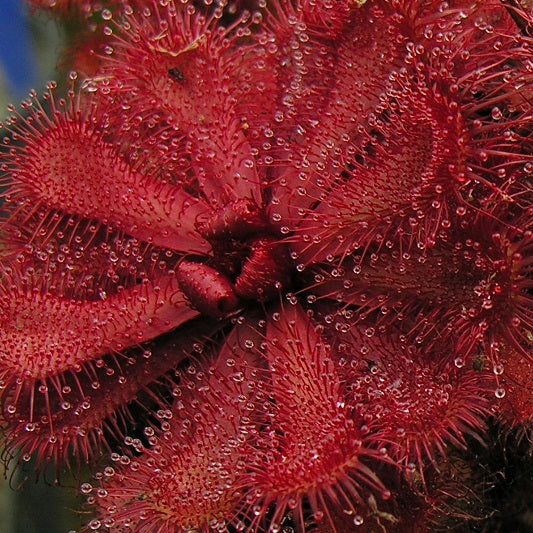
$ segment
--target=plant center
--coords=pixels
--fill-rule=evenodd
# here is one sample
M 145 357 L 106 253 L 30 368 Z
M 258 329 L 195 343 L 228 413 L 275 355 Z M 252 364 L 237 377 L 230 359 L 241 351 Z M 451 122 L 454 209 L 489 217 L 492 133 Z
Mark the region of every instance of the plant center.
M 177 274 L 181 289 L 187 296 L 193 306 L 206 315 L 220 317 L 232 312 L 241 307 L 245 301 L 257 301 L 263 303 L 272 299 L 281 291 L 286 290 L 291 284 L 293 266 L 289 250 L 275 229 L 268 222 L 262 210 L 251 200 L 238 200 L 214 213 L 210 219 L 197 225 L 197 231 L 211 244 L 212 254 L 209 259 L 184 260 L 178 265 Z

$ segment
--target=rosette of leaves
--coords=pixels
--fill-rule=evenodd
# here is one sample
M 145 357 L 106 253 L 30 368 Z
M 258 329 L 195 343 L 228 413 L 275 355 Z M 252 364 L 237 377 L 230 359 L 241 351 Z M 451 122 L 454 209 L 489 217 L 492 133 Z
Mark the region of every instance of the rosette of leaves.
M 230 4 L 154 0 L 123 3 L 66 2 L 55 6 L 63 13 L 84 11 L 94 38 L 90 69 L 82 60 L 64 97 L 51 84 L 42 103 L 34 93 L 5 123 L 0 297 L 2 417 L 6 457 L 37 458 L 37 466 L 110 462 L 81 487 L 94 514 L 86 530 L 153 532 L 190 531 L 412 531 L 488 518 L 484 504 L 450 502 L 450 493 L 484 496 L 488 489 L 473 472 L 472 450 L 510 434 L 530 443 L 532 411 L 524 391 L 531 389 L 531 172 L 531 14 L 524 5 L 494 1 L 265 1 Z

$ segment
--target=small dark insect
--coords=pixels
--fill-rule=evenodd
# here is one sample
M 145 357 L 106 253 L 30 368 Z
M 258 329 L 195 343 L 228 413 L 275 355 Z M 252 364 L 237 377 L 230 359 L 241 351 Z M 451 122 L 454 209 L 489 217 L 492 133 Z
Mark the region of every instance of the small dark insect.
M 478 371 L 479 372 L 483 371 L 486 365 L 486 362 L 484 354 L 479 354 L 473 361 L 472 365 L 474 370 Z
M 185 76 L 182 71 L 175 67 L 171 67 L 168 71 L 169 76 L 175 81 L 180 82 L 184 81 L 185 80 Z

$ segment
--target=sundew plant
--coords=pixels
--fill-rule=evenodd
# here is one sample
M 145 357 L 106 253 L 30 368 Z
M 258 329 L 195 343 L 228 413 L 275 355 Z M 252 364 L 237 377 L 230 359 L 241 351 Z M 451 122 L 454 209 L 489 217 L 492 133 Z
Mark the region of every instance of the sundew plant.
M 532 102 L 533 98 L 532 7 L 529 1 L 471 0 L 219 0 L 32 0 L 31 5 L 76 28 L 61 64 L 69 66 L 63 82 L 12 107 L 2 126 L 0 157 L 0 417 L 4 462 L 18 468 L 54 469 L 59 482 L 66 469 L 80 478 L 82 531 L 150 533 L 194 532 L 345 533 L 520 530 L 531 499 L 533 396 Z

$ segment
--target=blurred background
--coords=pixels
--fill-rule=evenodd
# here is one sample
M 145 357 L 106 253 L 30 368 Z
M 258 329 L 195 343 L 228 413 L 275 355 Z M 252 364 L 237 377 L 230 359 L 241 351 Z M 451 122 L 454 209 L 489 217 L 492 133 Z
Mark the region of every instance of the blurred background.
M 47 81 L 55 78 L 55 68 L 62 46 L 62 30 L 45 14 L 36 11 L 31 18 L 25 0 L 0 0 L 0 114 L 3 118 L 7 113 L 5 108 L 7 103 L 17 103 L 26 97 L 30 89 L 34 88 L 42 92 Z
M 30 89 L 36 89 L 39 94 L 45 91 L 46 82 L 57 78 L 56 65 L 62 49 L 63 31 L 50 17 L 42 13 L 34 13 L 31 18 L 25 0 L 0 0 L 0 121 L 10 114 L 6 107 L 9 102 L 19 107 L 20 100 L 27 98 Z M 54 486 L 54 472 L 46 473 L 37 480 L 28 464 L 25 469 L 9 469 L 4 475 L 2 462 L 0 462 L 0 533 L 66 533 L 80 527 L 83 518 L 72 509 L 81 509 L 81 502 L 72 498 L 72 491 L 67 488 Z M 62 485 L 78 487 L 78 482 L 69 478 L 62 478 Z

